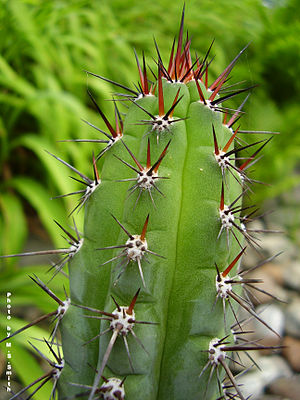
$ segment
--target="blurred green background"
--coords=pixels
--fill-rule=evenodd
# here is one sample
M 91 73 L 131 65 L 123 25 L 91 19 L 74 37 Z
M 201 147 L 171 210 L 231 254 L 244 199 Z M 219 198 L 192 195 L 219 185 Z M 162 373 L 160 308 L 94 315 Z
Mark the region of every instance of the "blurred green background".
M 59 140 L 78 138 L 98 138 L 96 132 L 80 120 L 85 119 L 104 129 L 104 125 L 91 105 L 86 92 L 88 86 L 110 120 L 113 116 L 113 104 L 107 100 L 116 89 L 107 83 L 93 77 L 87 77 L 85 69 L 132 87 L 137 80 L 137 72 L 133 51 L 135 47 L 139 57 L 144 50 L 149 66 L 155 68 L 153 35 L 158 42 L 163 59 L 167 60 L 174 36 L 178 31 L 183 2 L 166 0 L 104 0 L 100 1 L 24 0 L 0 0 L 0 232 L 0 255 L 21 252 L 30 237 L 36 237 L 49 246 L 61 247 L 65 245 L 58 228 L 53 222 L 54 218 L 66 227 L 70 223 L 66 217 L 76 203 L 74 197 L 54 200 L 49 197 L 77 190 L 77 184 L 68 178 L 69 170 L 45 153 L 44 148 L 58 155 L 89 176 L 92 172 L 90 163 L 92 148 L 89 144 L 60 143 Z M 255 203 L 262 205 L 265 198 L 279 198 L 299 186 L 300 133 L 299 90 L 300 41 L 299 0 L 260 1 L 256 0 L 186 0 L 186 26 L 192 39 L 192 47 L 199 54 L 204 54 L 214 38 L 215 40 L 211 55 L 216 56 L 210 70 L 211 82 L 247 43 L 251 44 L 234 69 L 232 81 L 246 80 L 249 85 L 259 83 L 245 107 L 247 114 L 243 117 L 241 129 L 273 130 L 280 132 L 265 149 L 263 161 L 255 164 L 255 178 L 270 183 L 272 186 L 255 185 Z M 47 260 L 36 265 L 23 267 L 15 260 L 8 260 L 0 266 L 1 305 L 8 289 L 13 292 L 14 307 L 38 304 L 43 312 L 51 312 L 55 306 L 35 287 L 25 275 L 34 272 L 47 282 Z M 23 349 L 29 347 L 24 337 L 15 343 L 14 369 L 22 383 L 27 383 L 39 375 L 39 364 Z M 51 289 L 62 296 L 62 283 L 68 284 L 64 278 L 52 280 Z M 239 96 L 226 105 L 236 108 L 245 97 Z M 76 222 L 81 228 L 83 212 L 76 215 Z M 297 220 L 288 234 L 295 237 Z M 249 135 L 246 139 L 261 140 L 262 136 Z M 45 331 L 36 332 L 37 337 L 46 336 Z M 6 321 L 2 317 L 0 324 L 4 330 Z M 48 398 L 44 393 L 40 393 L 39 399 Z

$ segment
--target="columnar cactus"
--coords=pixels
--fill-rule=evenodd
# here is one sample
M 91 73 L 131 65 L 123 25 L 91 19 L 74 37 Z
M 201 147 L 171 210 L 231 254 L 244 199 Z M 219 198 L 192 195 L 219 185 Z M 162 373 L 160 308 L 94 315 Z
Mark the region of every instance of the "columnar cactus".
M 70 297 L 63 303 L 36 277 L 35 282 L 58 302 L 59 308 L 51 314 L 56 316 L 61 334 L 64 367 L 60 355 L 51 375 L 57 385 L 58 399 L 86 398 L 123 399 L 177 399 L 244 398 L 228 366 L 228 352 L 260 348 L 257 344 L 238 341 L 234 335 L 235 330 L 242 330 L 236 311 L 238 303 L 253 317 L 264 323 L 256 313 L 249 299 L 241 296 L 240 286 L 254 285 L 257 281 L 248 279 L 239 270 L 239 263 L 248 245 L 257 247 L 256 239 L 246 225 L 253 212 L 252 208 L 242 209 L 242 195 L 248 191 L 253 182 L 244 171 L 255 162 L 266 141 L 248 145 L 243 139 L 241 130 L 233 125 L 240 119 L 243 104 L 235 111 L 224 106 L 226 100 L 251 88 L 237 89 L 227 83 L 230 73 L 246 46 L 213 83 L 209 83 L 209 50 L 203 59 L 198 58 L 192 63 L 189 36 L 184 43 L 183 12 L 177 46 L 173 45 L 168 65 L 163 64 L 157 45 L 157 71 L 150 80 L 144 56 L 142 66 L 136 53 L 140 81 L 135 90 L 113 82 L 123 92 L 122 97 L 128 104 L 125 117 L 115 108 L 114 123 L 109 121 L 89 91 L 90 98 L 107 127 L 105 132 L 89 123 L 100 132 L 101 151 L 96 146 L 92 164 L 93 178 L 87 177 L 60 158 L 51 154 L 74 173 L 74 177 L 85 186 L 78 192 L 81 196 L 75 210 L 85 213 L 84 231 L 81 239 L 75 224 L 75 235 L 64 230 L 71 248 L 59 250 L 66 257 L 58 264 L 57 275 L 68 261 L 70 288 Z M 57 347 L 55 331 L 47 342 L 50 348 Z M 243 149 L 243 160 L 236 163 Z

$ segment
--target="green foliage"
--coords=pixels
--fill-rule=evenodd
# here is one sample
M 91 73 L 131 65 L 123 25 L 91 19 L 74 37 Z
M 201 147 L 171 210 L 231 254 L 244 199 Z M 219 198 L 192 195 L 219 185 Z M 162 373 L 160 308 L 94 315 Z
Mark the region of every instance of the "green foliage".
M 251 109 L 250 113 L 254 113 L 257 122 L 262 126 L 267 119 L 269 128 L 280 131 L 281 135 L 273 142 L 266 154 L 265 161 L 268 168 L 256 168 L 256 175 L 265 182 L 269 182 L 274 186 L 270 189 L 262 188 L 257 194 L 257 199 L 261 201 L 265 196 L 274 197 L 286 192 L 292 188 L 298 186 L 300 181 L 298 174 L 300 151 L 299 143 L 300 117 L 299 112 L 300 86 L 298 76 L 298 68 L 300 61 L 300 45 L 297 39 L 300 33 L 299 10 L 299 2 L 295 0 L 284 1 L 282 6 L 273 9 L 260 41 L 256 47 L 257 51 L 256 62 L 259 75 L 258 81 L 265 90 L 259 90 L 257 100 Z

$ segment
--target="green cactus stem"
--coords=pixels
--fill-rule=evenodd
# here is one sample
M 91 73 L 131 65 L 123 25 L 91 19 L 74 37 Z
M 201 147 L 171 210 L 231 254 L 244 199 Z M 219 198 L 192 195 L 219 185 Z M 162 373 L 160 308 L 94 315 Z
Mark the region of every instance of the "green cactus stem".
M 219 303 L 213 308 L 216 294 L 214 284 L 216 274 L 215 263 L 221 269 L 236 256 L 242 240 L 239 218 L 241 203 L 240 195 L 243 191 L 240 177 L 233 167 L 231 174 L 226 162 L 234 152 L 234 140 L 238 132 L 223 124 L 219 93 L 238 57 L 234 60 L 209 88 L 201 79 L 207 72 L 207 65 L 197 60 L 193 70 L 190 58 L 188 40 L 182 52 L 183 25 L 182 21 L 176 55 L 171 56 L 171 66 L 167 71 L 159 56 L 157 82 L 149 89 L 145 65 L 143 71 L 139 64 L 141 94 L 133 97 L 123 122 L 122 139 L 105 151 L 101 173 L 101 183 L 87 202 L 85 210 L 85 240 L 81 250 L 69 265 L 71 297 L 73 303 L 111 313 L 115 307 L 110 296 L 120 304 L 128 305 L 135 292 L 141 288 L 135 309 L 137 319 L 158 323 L 154 326 L 137 326 L 133 329 L 143 347 L 132 337 L 128 337 L 127 355 L 124 345 L 114 337 L 114 343 L 103 372 L 103 359 L 111 345 L 109 334 L 100 335 L 100 339 L 81 346 L 109 328 L 109 322 L 103 319 L 100 324 L 95 318 L 84 318 L 82 309 L 76 308 L 64 318 L 62 326 L 64 356 L 69 360 L 60 380 L 61 397 L 77 392 L 79 388 L 69 387 L 68 381 L 94 386 L 95 394 L 102 372 L 107 376 L 126 377 L 126 399 L 138 399 L 142 388 L 144 399 L 167 399 L 202 398 L 208 377 L 197 379 L 207 360 L 203 351 L 214 336 L 224 336 L 223 311 Z M 167 178 L 150 183 L 151 173 L 156 172 L 150 162 L 150 149 L 155 155 L 161 176 Z M 215 391 L 215 384 L 209 384 L 208 397 Z M 227 212 L 226 204 L 234 206 L 232 214 Z M 119 180 L 133 180 L 127 186 Z M 147 224 L 147 229 L 140 236 L 141 228 Z M 105 119 L 108 129 L 112 132 L 111 124 Z M 86 367 L 88 361 L 95 369 Z M 224 215 L 227 222 L 220 222 Z M 97 107 L 101 117 L 104 113 Z M 215 146 L 216 141 L 221 150 Z

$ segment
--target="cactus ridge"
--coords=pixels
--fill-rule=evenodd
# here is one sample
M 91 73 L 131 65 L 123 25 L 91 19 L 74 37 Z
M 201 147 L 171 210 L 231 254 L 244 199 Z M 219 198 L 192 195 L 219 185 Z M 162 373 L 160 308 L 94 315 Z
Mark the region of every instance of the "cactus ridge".
M 55 198 L 80 194 L 80 199 L 70 215 L 83 209 L 85 213 L 84 234 L 80 236 L 73 217 L 75 235 L 69 232 L 55 221 L 66 236 L 70 248 L 2 256 L 9 257 L 43 254 L 62 254 L 63 258 L 50 269 L 55 268 L 54 276 L 64 272 L 63 268 L 68 262 L 69 270 L 70 294 L 63 302 L 36 276 L 30 278 L 58 304 L 58 308 L 14 332 L 13 336 L 49 317 L 53 317 L 56 322 L 49 341 L 44 340 L 54 360 L 47 359 L 33 344 L 32 346 L 52 367 L 50 371 L 14 395 L 11 399 L 17 398 L 27 389 L 37 384 L 34 394 L 50 379 L 54 381 L 50 397 L 66 400 L 78 398 L 115 400 L 206 399 L 245 399 L 242 388 L 228 366 L 228 360 L 241 365 L 230 353 L 245 351 L 251 360 L 250 350 L 281 348 L 260 345 L 243 337 L 247 320 L 239 320 L 238 307 L 242 307 L 252 317 L 278 335 L 256 312 L 252 303 L 250 289 L 275 297 L 256 286 L 262 280 L 247 278 L 247 274 L 280 254 L 275 255 L 246 271 L 240 271 L 240 262 L 247 249 L 243 242 L 260 251 L 257 235 L 260 231 L 246 227 L 256 217 L 256 206 L 242 206 L 243 196 L 252 192 L 253 184 L 262 183 L 247 176 L 246 171 L 262 158 L 260 153 L 273 137 L 248 144 L 240 136 L 256 132 L 233 127 L 241 118 L 249 93 L 236 110 L 224 106 L 224 102 L 255 87 L 236 88 L 236 84 L 228 85 L 231 71 L 247 48 L 248 43 L 209 86 L 209 59 L 213 41 L 203 58 L 192 61 L 189 36 L 184 40 L 184 12 L 183 8 L 177 44 L 173 40 L 168 65 L 164 66 L 157 42 L 157 76 L 152 72 L 156 82 L 149 81 L 144 52 L 141 63 L 134 49 L 139 81 L 135 90 L 86 70 L 89 75 L 107 81 L 126 92 L 115 94 L 130 104 L 123 119 L 114 99 L 114 125 L 109 121 L 88 89 L 88 95 L 108 132 L 85 120 L 83 121 L 107 139 L 76 139 L 70 141 L 99 143 L 102 148 L 92 159 L 93 178 L 89 178 L 64 160 L 47 151 L 53 157 L 78 176 L 71 178 L 83 185 L 82 189 Z M 61 346 L 57 338 L 58 327 L 61 334 Z M 135 173 L 135 177 L 128 176 L 128 168 Z M 257 131 L 266 134 L 273 134 L 277 132 Z M 97 163 L 101 166 L 101 180 Z

